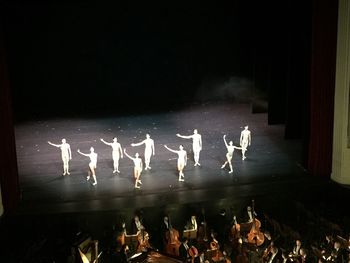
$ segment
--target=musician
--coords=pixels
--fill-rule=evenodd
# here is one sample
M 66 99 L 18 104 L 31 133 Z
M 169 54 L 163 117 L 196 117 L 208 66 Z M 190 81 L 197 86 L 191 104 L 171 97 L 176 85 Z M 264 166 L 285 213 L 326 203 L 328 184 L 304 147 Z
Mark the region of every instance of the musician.
M 285 252 L 283 252 L 281 253 L 282 261 L 281 263 L 287 263 L 291 262 L 289 256 L 288 258 L 288 254 Z
M 213 225 L 215 228 L 215 232 L 217 233 L 216 237 L 219 243 L 222 244 L 223 244 L 226 239 L 228 231 L 229 228 L 230 230 L 230 224 L 228 219 L 227 218 L 225 209 L 221 209 L 215 220 L 215 222 Z
M 272 246 L 271 249 L 270 253 L 266 262 L 269 263 L 279 263 L 281 262 L 281 258 L 279 254 L 279 250 L 276 246 Z
M 192 215 L 190 220 L 187 223 L 185 229 L 188 230 L 197 230 L 198 227 L 197 224 L 196 216 L 194 215 Z
M 123 243 L 122 247 L 119 252 L 117 258 L 118 256 L 118 262 L 122 263 L 126 263 L 128 262 L 129 254 L 129 249 L 128 245 L 124 244 Z
M 300 254 L 299 263 L 305 263 L 310 261 L 308 254 L 306 249 L 302 248 L 300 248 Z
M 253 212 L 251 206 L 247 206 L 247 212 L 248 218 L 247 222 L 252 222 L 253 220 Z M 254 211 L 254 216 L 256 216 L 256 214 Z
M 140 231 L 144 229 L 144 227 L 138 215 L 135 215 L 133 219 L 132 218 L 131 226 L 132 234 L 136 234 Z
M 339 263 L 348 262 L 348 255 L 347 257 L 345 249 L 341 248 L 341 243 L 339 241 L 335 241 L 334 246 L 334 248 L 331 255 L 331 260 L 336 263 Z
M 295 247 L 294 245 L 292 252 L 288 255 L 291 257 L 295 257 L 300 256 L 300 251 L 302 244 L 300 240 L 298 238 L 295 242 Z
M 334 242 L 332 236 L 330 234 L 326 234 L 325 236 L 325 240 L 321 245 L 321 250 L 322 258 L 326 260 L 330 257 L 331 253 L 334 248 Z
M 163 251 L 164 251 L 167 243 L 166 234 L 169 230 L 169 220 L 168 216 L 164 216 L 162 222 L 160 223 L 160 227 L 162 238 Z
M 179 247 L 179 255 L 181 259 L 181 260 L 186 261 L 187 261 L 188 257 L 188 248 L 189 250 L 188 240 L 185 236 L 182 241 L 180 246 Z

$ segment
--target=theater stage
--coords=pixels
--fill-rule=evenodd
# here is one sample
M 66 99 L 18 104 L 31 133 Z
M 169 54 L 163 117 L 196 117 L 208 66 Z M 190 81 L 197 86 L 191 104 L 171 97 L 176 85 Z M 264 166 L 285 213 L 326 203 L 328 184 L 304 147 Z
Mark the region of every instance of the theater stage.
M 35 120 L 17 123 L 15 128 L 19 178 L 21 190 L 21 203 L 17 213 L 56 213 L 94 211 L 104 211 L 125 208 L 135 208 L 213 201 L 222 199 L 264 195 L 280 191 L 298 184 L 305 179 L 305 174 L 300 164 L 301 148 L 300 140 L 284 140 L 284 125 L 267 125 L 267 113 L 252 114 L 250 104 L 209 103 L 193 105 L 164 112 L 156 112 L 144 114 L 83 117 L 72 116 L 68 118 Z M 113 174 L 112 149 L 99 140 L 103 138 L 110 143 L 115 135 L 123 147 L 133 156 L 138 151 L 143 158 L 144 146 L 133 147 L 129 144 L 143 141 L 147 132 L 155 142 L 155 154 L 151 160 L 151 170 L 143 171 L 141 177 L 143 183 L 140 189 L 134 189 L 133 164 L 131 160 L 125 157 L 120 160 L 120 174 Z M 252 145 L 248 148 L 246 160 L 242 161 L 241 151 L 235 150 L 233 160 L 234 173 L 230 175 L 228 169 L 220 169 L 225 160 L 226 150 L 222 136 L 227 133 L 227 140 L 238 146 L 241 130 L 248 124 L 252 135 Z M 189 159 L 185 171 L 185 182 L 179 182 L 176 166 L 176 155 L 166 150 L 164 144 L 176 150 L 181 143 L 188 152 Z M 62 176 L 63 168 L 59 149 L 49 145 L 47 141 L 59 144 L 62 138 L 66 138 L 72 149 L 72 157 L 69 176 Z M 202 135 L 203 147 L 200 157 L 201 167 L 194 166 L 192 148 L 192 141 L 176 137 L 176 133 L 191 135 L 195 128 Z M 86 180 L 89 159 L 76 153 L 78 149 L 87 154 L 91 145 L 98 154 L 96 187 Z

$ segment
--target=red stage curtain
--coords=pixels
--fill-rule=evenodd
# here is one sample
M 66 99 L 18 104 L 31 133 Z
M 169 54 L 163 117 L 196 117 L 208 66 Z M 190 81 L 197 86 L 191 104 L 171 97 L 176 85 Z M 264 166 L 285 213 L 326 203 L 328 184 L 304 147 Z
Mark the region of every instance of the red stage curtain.
M 311 70 L 310 105 L 310 127 L 308 155 L 308 170 L 313 175 L 330 177 L 332 166 L 332 151 L 333 129 L 334 96 L 335 88 L 336 45 L 337 35 L 337 24 L 338 0 L 313 0 L 313 15 L 312 20 L 313 24 Z

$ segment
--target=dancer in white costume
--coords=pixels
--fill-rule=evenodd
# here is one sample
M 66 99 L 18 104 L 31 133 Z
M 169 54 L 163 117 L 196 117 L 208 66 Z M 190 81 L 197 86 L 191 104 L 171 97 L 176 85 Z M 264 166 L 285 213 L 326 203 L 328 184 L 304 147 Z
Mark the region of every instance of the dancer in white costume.
M 77 152 L 82 155 L 90 158 L 89 169 L 87 179 L 88 181 L 90 178 L 90 176 L 91 174 L 94 180 L 93 186 L 94 185 L 98 184 L 97 183 L 95 170 L 97 166 L 97 153 L 94 152 L 94 148 L 92 146 L 90 149 L 90 153 L 88 154 L 82 153 L 78 148 Z
M 200 152 L 202 149 L 202 140 L 201 136 L 198 132 L 197 129 L 194 129 L 194 133 L 192 135 L 186 136 L 178 134 L 176 134 L 178 137 L 186 139 L 192 139 L 192 144 L 194 156 L 194 160 L 195 162 L 194 166 L 200 166 L 199 160 Z
M 72 158 L 70 145 L 66 142 L 66 139 L 62 139 L 62 144 L 54 144 L 49 141 L 47 143 L 51 145 L 57 147 L 61 149 L 61 156 L 63 163 L 63 175 L 69 175 L 69 160 L 73 159 Z
M 223 138 L 225 145 L 227 149 L 226 158 L 227 159 L 223 165 L 222 164 L 221 169 L 225 168 L 226 165 L 229 164 L 230 169 L 229 173 L 233 173 L 233 169 L 232 164 L 233 153 L 235 149 L 242 149 L 242 147 L 240 147 L 234 146 L 232 141 L 229 142 L 229 144 L 227 144 L 226 137 L 226 135 L 224 135 Z
M 170 148 L 166 145 L 164 145 L 165 148 L 170 151 L 174 153 L 178 154 L 177 165 L 177 166 L 179 173 L 179 181 L 184 181 L 184 175 L 183 170 L 187 163 L 187 152 L 184 150 L 182 145 L 179 146 L 179 150 L 177 151 Z
M 143 144 L 145 144 L 144 159 L 145 157 L 145 170 L 150 169 L 151 169 L 150 165 L 150 161 L 152 154 L 155 155 L 154 140 L 150 138 L 150 135 L 148 134 L 146 134 L 146 139 L 139 143 L 132 143 L 131 146 L 139 146 Z
M 240 145 L 242 148 L 242 160 L 244 160 L 246 159 L 245 152 L 247 151 L 247 147 L 251 145 L 251 133 L 248 129 L 248 126 L 245 126 L 243 131 L 241 132 L 240 141 Z
M 119 168 L 119 159 L 122 158 L 123 158 L 123 153 L 121 145 L 117 140 L 117 139 L 115 136 L 112 143 L 107 142 L 103 139 L 102 138 L 100 139 L 103 143 L 112 147 L 112 152 L 113 164 L 114 168 L 113 173 L 120 173 Z
M 142 184 L 141 180 L 140 179 L 141 173 L 143 168 L 142 159 L 140 158 L 138 153 L 135 154 L 135 158 L 134 158 L 127 154 L 126 150 L 124 147 L 124 152 L 126 156 L 134 162 L 134 172 L 135 184 L 135 188 L 139 188 L 141 187 L 137 184 Z

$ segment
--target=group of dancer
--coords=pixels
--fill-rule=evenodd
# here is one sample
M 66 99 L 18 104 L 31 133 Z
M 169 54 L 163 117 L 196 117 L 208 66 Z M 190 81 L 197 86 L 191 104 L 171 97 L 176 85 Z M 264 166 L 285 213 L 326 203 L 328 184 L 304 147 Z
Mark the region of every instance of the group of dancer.
M 142 183 L 140 177 L 143 170 L 143 162 L 138 153 L 136 153 L 134 158 L 127 153 L 125 148 L 123 150 L 121 145 L 115 136 L 112 142 L 108 142 L 101 138 L 100 141 L 105 144 L 112 147 L 113 169 L 113 173 L 120 173 L 119 168 L 119 161 L 124 155 L 134 162 L 134 168 L 135 188 L 139 188 Z M 247 149 L 251 144 L 251 133 L 248 128 L 248 126 L 245 126 L 241 133 L 240 140 L 240 146 L 234 146 L 232 141 L 227 143 L 225 134 L 223 137 L 224 142 L 227 149 L 226 159 L 225 163 L 220 167 L 224 169 L 228 163 L 230 169 L 228 173 L 233 173 L 232 161 L 234 150 L 238 149 L 242 151 L 242 160 L 246 159 L 245 152 L 246 154 Z M 175 135 L 184 139 L 192 139 L 192 146 L 194 157 L 194 166 L 200 166 L 199 159 L 202 148 L 202 136 L 199 134 L 197 129 L 194 129 L 193 134 L 185 136 L 180 134 Z M 131 146 L 133 147 L 145 145 L 144 155 L 145 161 L 145 170 L 151 169 L 150 163 L 152 155 L 155 155 L 154 141 L 149 134 L 146 134 L 146 139 L 138 143 L 132 143 Z M 177 167 L 179 175 L 178 180 L 182 183 L 184 180 L 184 169 L 187 164 L 187 153 L 182 144 L 179 146 L 179 150 L 176 150 L 164 145 L 166 149 L 178 155 L 177 162 Z M 63 165 L 63 175 L 69 175 L 69 162 L 72 158 L 71 149 L 65 138 L 63 139 L 61 144 L 55 144 L 48 141 L 50 145 L 60 148 Z M 93 147 L 90 148 L 90 153 L 82 153 L 79 148 L 77 152 L 84 156 L 89 157 L 90 161 L 87 179 L 93 178 L 93 185 L 97 185 L 96 174 L 97 160 L 98 154 L 95 152 Z

